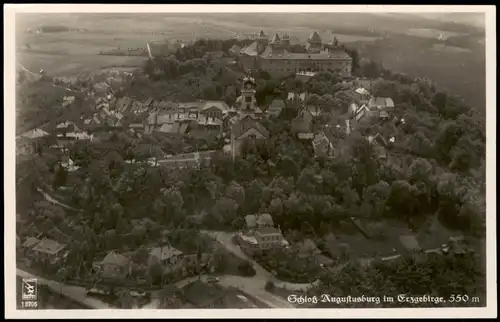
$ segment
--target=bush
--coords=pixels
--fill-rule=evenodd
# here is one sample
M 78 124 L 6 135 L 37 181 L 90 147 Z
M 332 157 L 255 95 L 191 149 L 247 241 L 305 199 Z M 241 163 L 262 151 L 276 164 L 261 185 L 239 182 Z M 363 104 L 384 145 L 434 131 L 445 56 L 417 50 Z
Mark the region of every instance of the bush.
M 265 286 L 265 290 L 271 292 L 269 291 L 273 291 L 275 287 L 274 283 L 271 281 L 267 281 Z
M 256 272 L 252 264 L 248 261 L 244 261 L 238 265 L 238 270 L 242 276 L 249 276 L 247 277 L 255 276 Z

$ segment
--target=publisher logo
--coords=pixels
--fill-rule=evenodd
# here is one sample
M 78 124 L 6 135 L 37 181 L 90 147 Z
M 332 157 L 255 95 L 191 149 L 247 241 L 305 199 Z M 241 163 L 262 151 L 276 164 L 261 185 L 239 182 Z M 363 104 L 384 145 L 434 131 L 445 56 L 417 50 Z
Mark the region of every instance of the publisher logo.
M 22 280 L 22 300 L 32 301 L 37 300 L 37 279 L 33 278 L 26 278 Z

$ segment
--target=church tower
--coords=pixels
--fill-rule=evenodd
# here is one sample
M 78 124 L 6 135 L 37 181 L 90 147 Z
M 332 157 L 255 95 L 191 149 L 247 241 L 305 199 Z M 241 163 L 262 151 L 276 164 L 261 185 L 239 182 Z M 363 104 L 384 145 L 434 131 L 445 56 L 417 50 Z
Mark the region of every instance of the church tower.
M 256 94 L 256 83 L 249 70 L 247 75 L 243 79 L 242 83 L 241 96 L 237 100 L 238 109 L 240 113 L 249 114 L 254 114 L 258 110 L 257 105 L 255 94 Z

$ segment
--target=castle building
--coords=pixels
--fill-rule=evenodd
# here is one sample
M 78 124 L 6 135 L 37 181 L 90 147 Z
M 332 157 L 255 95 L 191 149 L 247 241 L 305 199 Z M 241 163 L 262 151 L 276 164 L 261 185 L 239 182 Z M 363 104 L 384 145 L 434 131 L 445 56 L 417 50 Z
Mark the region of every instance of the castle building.
M 245 69 L 261 69 L 274 74 L 284 74 L 304 72 L 310 72 L 333 71 L 338 73 L 343 76 L 347 77 L 351 75 L 352 63 L 352 59 L 340 45 L 336 37 L 329 43 L 325 44 L 317 32 L 314 32 L 309 38 L 306 46 L 307 52 L 303 53 L 294 52 L 291 50 L 290 39 L 286 34 L 281 37 L 277 34 L 269 41 L 268 37 L 261 31 L 256 41 L 244 48 L 240 52 L 240 59 Z

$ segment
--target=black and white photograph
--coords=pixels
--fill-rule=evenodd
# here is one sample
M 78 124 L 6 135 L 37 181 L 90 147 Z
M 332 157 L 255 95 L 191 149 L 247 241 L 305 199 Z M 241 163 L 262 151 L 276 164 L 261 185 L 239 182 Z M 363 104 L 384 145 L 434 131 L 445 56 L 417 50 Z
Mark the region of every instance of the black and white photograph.
M 44 318 L 183 317 L 276 317 L 496 317 L 496 61 L 495 6 L 275 5 L 168 5 L 14 4 L 4 6 L 4 78 L 4 163 L 6 311 L 12 317 Z

